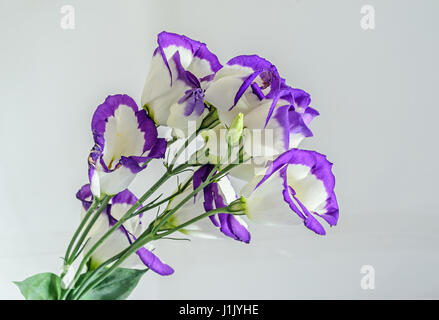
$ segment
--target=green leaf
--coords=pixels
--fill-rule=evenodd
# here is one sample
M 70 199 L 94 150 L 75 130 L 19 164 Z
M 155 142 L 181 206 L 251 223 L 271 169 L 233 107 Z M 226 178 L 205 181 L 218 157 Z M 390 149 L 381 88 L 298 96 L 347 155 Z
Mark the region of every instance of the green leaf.
M 82 296 L 80 300 L 123 300 L 127 298 L 137 285 L 139 281 L 142 276 L 148 269 L 141 270 L 121 268 L 117 268 L 97 286 Z
M 61 291 L 61 279 L 56 275 L 52 273 L 41 273 L 30 277 L 20 282 L 14 282 L 18 287 L 22 294 L 26 300 L 55 300 L 59 299 Z

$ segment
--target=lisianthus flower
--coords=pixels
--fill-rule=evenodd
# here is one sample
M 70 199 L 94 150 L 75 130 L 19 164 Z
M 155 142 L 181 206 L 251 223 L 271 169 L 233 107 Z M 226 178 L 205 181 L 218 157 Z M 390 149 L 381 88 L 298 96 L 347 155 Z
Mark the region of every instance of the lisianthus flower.
M 226 176 L 216 183 L 211 183 L 195 196 L 193 200 L 185 203 L 168 221 L 168 226 L 175 227 L 200 215 L 208 211 L 226 206 L 236 199 L 237 197 L 230 182 Z M 247 243 L 250 241 L 250 234 L 247 229 L 247 225 L 241 217 L 228 213 L 220 213 L 200 220 L 180 230 L 182 233 L 198 237 L 218 239 L 224 236 Z M 170 209 L 176 204 L 189 195 L 193 190 L 197 189 L 213 169 L 213 165 L 205 165 L 195 172 L 193 178 L 193 183 L 183 192 L 175 197 L 169 204 Z M 223 236 L 218 232 L 217 227 L 222 232 Z
M 94 269 L 110 258 L 124 250 L 140 236 L 144 230 L 144 226 L 141 220 L 141 216 L 136 216 L 126 221 L 101 244 L 91 256 L 90 268 Z M 89 238 L 82 252 L 87 253 L 90 249 L 125 213 L 138 199 L 127 189 L 114 196 L 111 200 L 111 202 L 103 211 L 91 229 L 88 235 Z M 144 268 L 143 264 L 160 275 L 171 275 L 174 271 L 169 265 L 165 264 L 155 255 L 149 250 L 153 247 L 150 244 L 148 250 L 145 246 L 136 251 L 136 255 L 132 255 L 121 264 L 121 267 L 132 268 Z M 83 217 L 93 201 L 93 195 L 91 192 L 90 185 L 86 183 L 78 192 L 76 196 L 82 203 L 81 215 Z
M 332 172 L 332 165 L 323 154 L 312 151 L 291 149 L 280 156 L 268 167 L 264 175 L 255 177 L 241 190 L 241 194 L 247 199 L 246 208 L 249 219 L 261 223 L 275 225 L 293 224 L 302 221 L 306 227 L 323 236 L 326 232 L 319 219 L 321 218 L 331 226 L 336 225 L 339 215 L 339 210 L 336 197 L 334 192 L 335 178 Z
M 268 61 L 256 55 L 248 56 L 239 56 L 232 59 L 220 70 L 216 74 L 206 91 L 205 99 L 217 108 L 220 121 L 228 128 L 234 119 L 240 112 L 244 115 L 243 120 L 245 129 L 244 140 L 244 148 L 246 153 L 253 157 L 267 157 L 272 159 L 283 152 L 297 146 L 304 137 L 313 136 L 308 126 L 311 121 L 319 112 L 309 107 L 310 100 L 309 95 L 304 90 L 294 89 L 285 84 L 285 80 L 281 78 L 275 66 Z M 259 148 L 255 148 L 255 142 Z
M 91 151 L 89 158 L 89 178 L 93 194 L 99 198 L 102 194 L 114 195 L 127 188 L 137 174 L 146 167 L 145 163 L 151 158 L 163 158 L 166 150 L 166 140 L 157 137 L 157 130 L 155 124 L 148 116 L 145 110 L 140 110 L 132 98 L 126 95 L 114 95 L 106 98 L 105 102 L 96 109 L 92 121 L 92 128 L 95 144 Z
M 207 113 L 204 102 L 204 93 L 208 84 L 212 79 L 214 74 L 222 67 L 215 55 L 208 50 L 205 44 L 191 39 L 185 36 L 166 32 L 161 32 L 158 36 L 158 46 L 154 52 L 149 74 L 148 74 L 142 96 L 142 105 L 148 110 L 149 114 L 158 125 L 171 126 L 183 135 L 187 133 L 188 121 L 196 121 L 197 125 L 201 123 L 203 116 Z

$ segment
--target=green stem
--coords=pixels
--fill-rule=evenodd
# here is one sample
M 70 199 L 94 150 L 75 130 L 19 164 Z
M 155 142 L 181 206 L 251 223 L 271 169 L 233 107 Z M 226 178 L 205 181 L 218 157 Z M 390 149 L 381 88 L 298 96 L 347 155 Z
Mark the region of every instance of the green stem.
M 111 198 L 111 196 L 106 195 L 103 199 L 101 205 L 95 214 L 82 235 L 80 241 L 81 242 L 83 241 L 93 225 L 95 223 L 99 216 L 105 208 Z M 80 275 L 80 272 L 88 260 L 89 256 L 87 259 L 84 258 L 81 263 L 80 268 L 76 273 L 74 278 L 72 282 L 72 286 L 74 286 Z M 71 290 L 69 287 L 64 293 L 61 299 L 63 301 Z
M 236 166 L 236 165 L 229 166 L 214 175 L 214 173 L 217 169 L 217 167 L 214 168 L 204 182 L 200 186 L 187 196 L 176 206 L 170 210 L 160 218 L 159 223 L 155 225 L 156 220 L 152 222 L 145 232 L 133 243 L 127 249 L 113 265 L 87 287 L 82 284 L 76 293 L 72 293 L 74 298 L 79 298 L 88 291 L 97 285 L 112 272 L 130 255 L 135 252 L 151 240 L 155 239 L 155 235 L 171 216 L 196 194 L 213 181 L 215 180 L 215 177 L 222 176 Z M 110 234 L 124 222 L 127 218 L 131 217 L 133 213 L 159 186 L 171 176 L 180 172 L 190 165 L 184 164 L 171 171 L 166 172 L 164 176 L 134 204 L 116 224 L 103 236 L 87 254 L 81 263 L 74 280 L 78 278 L 80 273 L 86 262 L 94 251 L 104 240 Z M 90 276 L 93 277 L 95 273 L 94 271 Z M 170 234 L 169 232 L 165 232 L 166 236 Z M 84 283 L 88 283 L 87 278 Z M 208 215 L 214 214 L 213 212 Z
M 87 262 L 98 247 L 117 229 L 127 220 L 132 217 L 132 215 L 141 204 L 145 201 L 166 181 L 175 174 L 177 174 L 183 170 L 187 168 L 188 165 L 184 164 L 178 167 L 172 171 L 167 171 L 146 193 L 142 195 L 137 202 L 133 204 L 131 208 L 119 219 L 119 221 L 110 228 L 93 246 L 86 254 L 82 260 L 74 277 L 73 284 L 76 282 L 80 275 L 82 270 L 85 266 Z M 67 298 L 71 290 L 72 289 L 68 289 L 62 298 Z
M 149 242 L 153 240 L 158 240 L 180 230 L 185 227 L 202 219 L 207 217 L 219 213 L 223 213 L 225 212 L 236 213 L 228 210 L 228 205 L 224 207 L 218 208 L 204 213 L 166 232 L 157 235 L 153 235 L 149 234 L 143 237 L 139 237 L 128 249 L 121 253 L 117 255 L 120 256 L 119 260 L 108 269 L 100 276 L 95 280 L 88 285 L 84 291 L 84 289 L 77 293 L 74 297 L 78 299 L 82 297 L 84 294 L 92 289 L 100 283 L 108 276 L 127 258 L 132 254 Z M 106 265 L 112 261 L 114 261 L 114 257 L 109 260 L 105 262 Z M 240 214 L 237 211 L 236 214 Z
M 122 257 L 105 272 L 100 276 L 98 277 L 97 281 L 93 282 L 90 286 L 86 288 L 84 293 L 90 290 L 99 283 L 109 274 L 108 271 L 113 270 L 126 258 L 132 253 L 138 250 L 144 245 L 152 239 L 147 238 L 152 234 L 154 235 L 160 228 L 169 219 L 171 215 L 208 184 L 210 183 L 210 178 L 213 174 L 215 170 L 212 170 L 205 182 L 202 184 L 175 207 L 172 209 L 160 219 L 160 222 L 156 225 L 153 224 L 157 221 L 152 221 L 152 228 L 148 227 L 146 231 L 132 244 L 130 246 L 128 251 Z M 137 245 L 140 241 L 142 244 L 138 248 Z M 150 239 L 146 242 L 141 242 L 145 239 Z
M 70 265 L 71 263 L 70 258 L 70 254 L 73 246 L 77 238 L 92 214 L 94 210 L 95 210 L 99 203 L 97 199 L 95 199 L 87 211 L 84 217 L 81 221 L 79 226 L 75 232 L 70 242 L 66 251 L 64 261 L 65 261 L 64 265 Z
M 183 223 L 176 227 L 166 232 L 161 233 L 152 240 L 157 240 L 164 237 L 169 235 L 184 228 L 185 227 L 202 219 L 218 213 L 233 213 L 229 211 L 227 206 L 223 207 L 212 210 L 204 213 L 184 223 Z
M 170 196 L 156 203 L 154 203 L 148 206 L 145 206 L 136 211 L 133 215 L 133 216 L 138 215 L 143 212 L 148 211 L 152 209 L 161 205 L 162 204 L 167 202 L 171 200 L 178 195 L 184 192 L 189 185 L 189 184 L 192 180 L 192 178 L 190 179 L 188 179 L 182 187 L 177 191 Z
M 93 280 L 94 276 L 98 274 L 98 272 L 104 268 L 109 264 L 118 259 L 126 252 L 128 248 L 125 249 L 118 254 L 108 259 L 108 260 L 101 264 L 95 269 L 93 271 L 91 275 L 83 280 L 80 284 L 77 290 L 75 290 L 72 294 L 71 300 L 75 300 L 80 294 L 82 297 L 82 292 L 83 292 L 86 285 L 92 280 Z
M 127 258 L 133 253 L 135 252 L 151 240 L 151 239 L 147 238 L 141 239 L 139 238 L 131 244 L 128 248 L 120 257 L 116 262 L 97 278 L 88 286 L 84 289 L 80 289 L 82 293 L 78 293 L 73 297 L 75 300 L 79 299 L 86 293 L 92 289 L 100 283 L 108 276 Z
M 173 158 L 169 167 L 172 169 L 180 155 L 197 136 L 202 130 L 206 129 L 210 129 L 216 127 L 220 122 L 218 118 L 218 114 L 216 108 L 212 105 L 205 101 L 206 104 L 210 105 L 211 109 L 211 110 L 208 114 L 203 120 L 199 127 L 192 135 L 187 138 L 184 144 L 177 152 Z
M 157 232 L 176 211 L 182 207 L 185 203 L 191 199 L 199 192 L 205 187 L 212 182 L 211 179 L 214 174 L 216 167 L 210 172 L 210 173 L 204 182 L 200 184 L 201 185 L 184 198 L 181 202 L 171 209 L 170 208 L 169 212 L 164 215 L 159 222 L 153 229 L 153 233 Z
M 70 259 L 76 257 L 77 253 L 80 249 L 82 244 L 86 238 L 91 229 L 102 212 L 105 208 L 111 198 L 112 197 L 106 195 L 102 200 L 101 205 L 85 229 L 77 243 L 70 257 Z M 71 264 L 74 261 L 70 261 Z
M 197 136 L 198 135 L 198 131 L 196 131 L 189 137 L 185 140 L 185 142 L 175 154 L 170 164 L 169 168 L 172 170 L 177 160 L 180 156 L 181 154 L 188 146 Z
M 171 216 L 196 194 L 213 181 L 214 181 L 217 176 L 223 175 L 228 172 L 224 169 L 214 175 L 216 168 L 216 166 L 206 179 L 200 186 L 187 196 L 178 204 L 163 216 L 160 219 L 159 223 L 152 228 L 148 228 L 128 249 L 119 259 L 115 264 L 114 264 L 87 287 L 83 292 L 74 296 L 78 298 L 96 286 L 123 262 L 127 258 L 151 240 L 157 240 L 174 232 L 183 228 L 189 224 L 211 215 L 225 211 L 225 207 L 213 210 L 205 213 L 171 230 L 157 236 L 155 235 Z M 236 165 L 226 167 L 228 171 Z M 154 225 L 155 221 L 151 224 Z

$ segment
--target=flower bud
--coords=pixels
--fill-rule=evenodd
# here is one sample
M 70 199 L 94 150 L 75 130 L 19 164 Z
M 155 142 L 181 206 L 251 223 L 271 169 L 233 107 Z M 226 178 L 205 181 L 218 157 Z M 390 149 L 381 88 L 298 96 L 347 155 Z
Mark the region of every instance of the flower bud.
M 241 196 L 241 197 L 232 202 L 228 207 L 228 210 L 231 212 L 242 212 L 246 213 L 246 205 L 247 201 L 245 197 Z
M 243 114 L 239 113 L 232 122 L 226 136 L 227 142 L 230 146 L 234 146 L 238 144 L 242 136 L 244 126 L 243 123 Z

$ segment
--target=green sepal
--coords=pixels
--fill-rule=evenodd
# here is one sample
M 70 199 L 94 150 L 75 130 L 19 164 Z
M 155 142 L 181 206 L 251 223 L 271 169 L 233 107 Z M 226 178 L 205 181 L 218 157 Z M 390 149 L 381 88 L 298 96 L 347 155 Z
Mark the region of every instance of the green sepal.
M 147 112 L 149 117 L 153 120 L 156 125 L 158 126 L 160 124 L 155 120 L 154 115 L 154 113 L 151 108 L 150 108 L 148 104 L 145 104 L 143 107 L 143 109 Z

